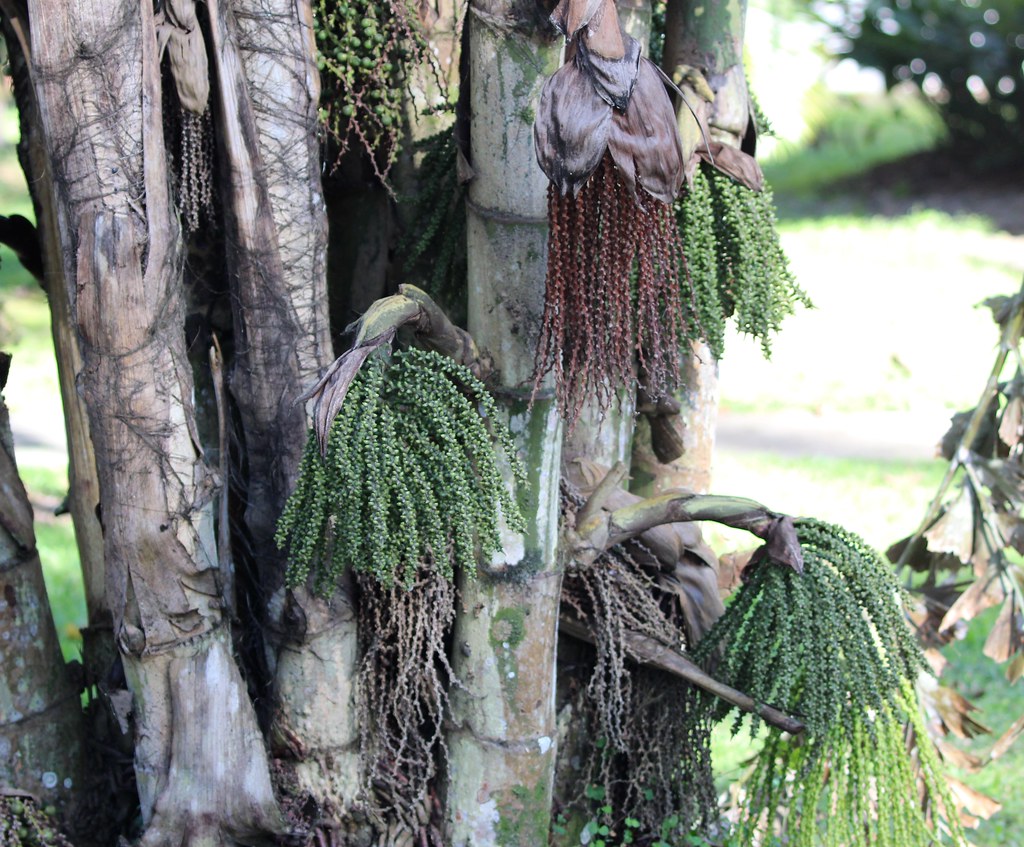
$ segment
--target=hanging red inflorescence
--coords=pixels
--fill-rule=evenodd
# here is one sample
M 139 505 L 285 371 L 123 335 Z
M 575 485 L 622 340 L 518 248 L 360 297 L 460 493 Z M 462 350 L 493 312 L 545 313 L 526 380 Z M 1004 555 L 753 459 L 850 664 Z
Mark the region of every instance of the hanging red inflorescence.
M 678 377 L 679 349 L 686 336 L 678 271 L 683 265 L 682 250 L 671 204 L 683 181 L 683 153 L 671 102 L 655 66 L 641 55 L 639 43 L 621 32 L 613 0 L 562 0 L 551 19 L 569 40 L 566 63 L 546 82 L 534 125 L 538 162 L 549 178 L 549 248 L 544 317 L 535 361 L 534 392 L 552 372 L 560 411 L 572 427 L 590 397 L 603 415 L 622 388 L 634 389 L 639 378 L 653 400 L 673 390 Z
M 660 394 L 671 390 L 678 374 L 680 341 L 686 331 L 677 272 L 683 253 L 671 206 L 653 197 L 639 186 L 636 194 L 628 187 L 608 153 L 578 194 L 562 194 L 554 183 L 549 186 L 548 207 L 550 226 L 544 316 L 535 365 L 535 385 L 549 372 L 553 372 L 559 406 L 571 426 L 575 422 L 585 399 L 593 397 L 602 413 L 607 410 L 621 387 L 635 385 L 638 370 L 649 391 Z

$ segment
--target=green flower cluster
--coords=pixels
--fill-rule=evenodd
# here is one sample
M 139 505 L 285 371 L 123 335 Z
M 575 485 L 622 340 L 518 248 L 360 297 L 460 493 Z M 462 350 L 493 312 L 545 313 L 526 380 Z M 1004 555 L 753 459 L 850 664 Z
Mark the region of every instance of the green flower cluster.
M 835 725 L 856 722 L 869 710 L 876 712 L 895 705 L 901 682 L 914 679 L 925 664 L 902 613 L 900 590 L 892 572 L 877 553 L 858 536 L 842 528 L 812 519 L 800 519 L 795 523 L 804 558 L 804 574 L 767 562 L 755 568 L 723 615 L 698 646 L 697 657 L 705 659 L 722 650 L 716 675 L 759 701 L 772 704 L 801 718 L 811 736 L 825 736 Z
M 318 52 L 318 65 L 321 72 L 321 118 L 340 146 L 341 154 L 346 151 L 353 138 L 357 138 L 370 156 L 380 152 L 383 162 L 379 172 L 384 177 L 397 155 L 402 121 L 402 95 L 400 79 L 407 77 L 407 70 L 414 63 L 429 59 L 429 52 L 415 12 L 406 0 L 343 0 L 316 0 L 313 5 Z
M 686 268 L 693 291 L 689 324 L 708 344 L 717 359 L 723 355 L 726 320 L 732 317 L 740 331 L 759 339 L 765 356 L 770 356 L 772 335 L 779 331 L 783 320 L 794 312 L 797 305 L 811 306 L 808 296 L 796 283 L 779 241 L 772 193 L 767 186 L 760 192 L 752 191 L 703 162 L 697 169 L 692 185 L 676 203 L 676 215 L 686 259 Z
M 697 657 L 705 661 L 720 656 L 715 675 L 761 702 L 770 703 L 800 718 L 808 729 L 800 737 L 770 734 L 747 782 L 741 823 L 742 843 L 759 843 L 764 834 L 782 832 L 788 845 L 839 847 L 867 843 L 891 847 L 917 847 L 940 838 L 919 809 L 918 779 L 942 809 L 953 809 L 912 686 L 925 664 L 902 612 L 900 590 L 891 569 L 862 539 L 845 529 L 812 519 L 800 519 L 795 523 L 804 558 L 804 575 L 766 561 L 754 569 L 726 611 L 698 647 Z M 956 845 L 960 823 L 945 821 Z M 909 737 L 918 739 L 914 756 L 908 751 Z
M 739 844 L 763 843 L 772 822 L 783 843 L 797 847 L 849 847 L 856 844 L 870 844 L 879 847 L 918 847 L 947 844 L 966 845 L 965 837 L 936 754 L 927 733 L 911 684 L 905 680 L 897 691 L 893 703 L 846 726 L 837 724 L 822 738 L 806 740 L 773 733 L 767 739 L 748 780 L 742 816 L 737 829 Z M 922 809 L 926 804 L 935 817 L 929 821 Z
M 527 484 L 508 429 L 500 423 L 494 401 L 469 370 L 441 354 L 414 349 L 394 353 L 389 362 L 373 355 L 356 375 L 330 431 L 325 458 L 321 456 L 315 437 L 311 432 L 302 461 L 298 483 L 278 523 L 277 542 L 289 552 L 288 585 L 302 585 L 312 573 L 314 591 L 329 595 L 339 575 L 347 568 L 370 575 L 385 587 L 414 584 L 420 562 L 430 563 L 449 579 L 456 567 L 475 574 L 477 555 L 489 556 L 501 549 L 500 522 L 519 532 L 526 526 L 496 462 L 494 441 L 506 456 L 517 484 Z
M 56 808 L 52 806 L 42 807 L 33 798 L 16 796 L 0 796 L 0 847 L 70 847 L 70 842 L 60 831 L 54 820 Z
M 464 324 L 466 309 L 467 274 L 466 263 L 466 187 L 459 184 L 457 176 L 457 146 L 453 128 L 449 127 L 418 142 L 416 147 L 423 155 L 417 174 L 417 191 L 414 196 L 401 198 L 409 203 L 411 220 L 407 232 L 398 249 L 407 270 L 419 263 L 423 266 L 423 287 L 435 301 L 440 302 L 455 324 Z

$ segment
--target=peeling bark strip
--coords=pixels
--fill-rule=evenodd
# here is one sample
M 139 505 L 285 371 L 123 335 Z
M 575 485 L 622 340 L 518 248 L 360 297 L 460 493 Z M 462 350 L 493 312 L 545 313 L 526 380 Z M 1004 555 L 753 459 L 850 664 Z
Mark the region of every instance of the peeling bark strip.
M 217 135 L 227 179 L 226 195 L 223 199 L 232 290 L 236 356 L 229 383 L 241 416 L 250 473 L 244 516 L 256 550 L 261 550 L 261 578 L 271 591 L 280 584 L 283 561 L 272 544 L 275 522 L 294 480 L 305 439 L 306 423 L 302 407 L 295 402 L 307 380 L 327 362 L 318 360 L 326 351 L 308 343 L 309 336 L 292 303 L 272 204 L 263 146 L 239 45 L 239 31 L 231 5 L 224 0 L 212 0 L 207 4 L 218 89 L 220 122 Z M 263 73 L 274 70 L 270 60 L 264 57 Z M 318 289 L 312 280 L 304 280 L 313 294 Z M 317 355 L 309 355 L 311 345 Z
M 83 725 L 77 690 L 72 685 L 64 663 L 53 622 L 34 534 L 32 510 L 16 467 L 7 408 L 0 394 L 0 669 L 0 786 L 17 787 L 47 801 L 63 801 L 82 783 L 81 736 Z M 0 371 L 5 371 L 10 357 L 0 352 Z M 0 393 L 7 377 L 0 372 Z
M 156 834 L 146 844 L 170 844 L 166 821 L 175 821 L 174 845 L 197 843 L 212 830 L 224 841 L 229 833 L 260 830 L 277 815 L 262 749 L 251 745 L 251 707 L 224 647 L 225 674 L 202 674 L 195 680 L 194 713 L 172 703 L 166 682 L 169 657 L 190 649 L 204 672 L 213 658 L 221 615 L 217 586 L 212 501 L 215 483 L 198 454 L 190 402 L 193 386 L 184 344 L 181 280 L 182 246 L 170 199 L 162 127 L 160 79 L 153 7 L 132 2 L 35 0 L 30 5 L 35 83 L 59 198 L 65 274 L 72 315 L 82 343 L 83 367 L 78 379 L 87 404 L 99 470 L 107 572 L 107 592 L 120 648 L 132 669 L 138 735 L 137 758 L 143 817 Z M 237 774 L 213 769 L 202 771 L 203 795 L 213 799 L 206 809 L 183 804 L 185 796 L 200 787 L 173 765 L 174 750 L 201 749 L 209 732 L 218 733 L 225 749 L 243 749 L 250 758 L 244 773 L 262 772 L 263 778 L 237 783 Z M 221 696 L 235 691 L 233 717 L 218 724 L 203 723 L 224 703 Z
M 43 267 L 42 284 L 50 307 L 51 327 L 56 355 L 69 458 L 68 508 L 74 523 L 76 542 L 83 574 L 89 626 L 83 632 L 83 661 L 87 680 L 92 681 L 105 674 L 115 654 L 109 609 L 106 602 L 104 584 L 103 540 L 96 509 L 99 497 L 95 459 L 84 402 L 77 390 L 75 380 L 82 367 L 78 338 L 72 323 L 67 291 L 64 282 L 63 254 L 58 227 L 54 185 L 47 155 L 35 92 L 31 79 L 27 19 L 12 0 L 2 0 L 1 4 L 21 133 L 18 149 L 19 159 L 31 190 Z
M 450 776 L 447 788 L 448 842 L 452 847 L 503 845 L 531 846 L 546 843 L 549 829 L 556 732 L 554 706 L 555 636 L 561 574 L 556 559 L 558 527 L 558 483 L 561 431 L 552 401 L 537 401 L 529 411 L 524 400 L 509 405 L 510 422 L 530 478 L 530 491 L 516 493 L 529 528 L 524 536 L 509 535 L 501 561 L 480 564 L 480 579 L 460 582 L 461 596 L 454 633 L 453 669 L 465 687 L 452 690 L 453 729 L 449 734 Z M 532 373 L 534 347 L 541 323 L 547 229 L 532 223 L 545 216 L 545 178 L 535 164 L 532 136 L 533 111 L 545 78 L 560 66 L 560 47 L 540 39 L 531 4 L 506 0 L 478 0 L 471 4 L 467 20 L 471 58 L 472 166 L 477 176 L 470 185 L 467 240 L 468 256 L 470 334 L 495 358 L 496 378 L 514 397 Z

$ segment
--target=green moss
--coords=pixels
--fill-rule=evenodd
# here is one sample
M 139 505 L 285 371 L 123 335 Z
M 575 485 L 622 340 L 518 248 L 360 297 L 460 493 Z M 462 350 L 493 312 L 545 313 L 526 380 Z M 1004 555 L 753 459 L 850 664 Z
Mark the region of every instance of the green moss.
M 497 843 L 503 847 L 531 847 L 547 843 L 550 824 L 550 811 L 545 782 L 542 780 L 532 787 L 520 784 L 514 785 L 511 790 L 512 798 L 508 803 L 500 804 L 498 810 L 500 816 L 496 826 Z
M 490 629 L 490 641 L 493 648 L 497 649 L 506 645 L 508 649 L 516 649 L 523 640 L 525 633 L 525 620 L 526 610 L 522 607 L 507 607 L 498 611 L 492 621 Z

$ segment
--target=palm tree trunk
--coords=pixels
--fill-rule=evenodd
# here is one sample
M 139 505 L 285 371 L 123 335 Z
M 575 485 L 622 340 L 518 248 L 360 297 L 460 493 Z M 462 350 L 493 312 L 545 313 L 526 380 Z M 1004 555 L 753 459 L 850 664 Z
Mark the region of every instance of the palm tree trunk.
M 559 473 L 561 429 L 553 399 L 539 397 L 529 409 L 527 391 L 541 315 L 546 261 L 545 179 L 535 162 L 532 140 L 533 111 L 544 78 L 558 68 L 561 49 L 538 33 L 538 22 L 524 4 L 503 0 L 473 0 L 469 13 L 471 63 L 472 166 L 476 174 L 468 193 L 469 329 L 478 344 L 493 353 L 501 385 L 495 394 L 504 400 L 529 475 L 530 489 L 517 494 L 529 527 L 524 536 L 509 536 L 501 562 L 482 563 L 477 580 L 461 579 L 461 601 L 455 626 L 453 666 L 464 687 L 452 691 L 454 729 L 449 733 L 450 775 L 447 792 L 449 839 L 451 845 L 535 845 L 547 842 L 555 752 L 554 681 L 558 603 L 561 575 L 557 558 Z
M 170 196 L 167 157 L 164 149 L 157 36 L 152 8 L 129 1 L 66 3 L 38 0 L 31 4 L 33 74 L 59 200 L 59 225 L 64 251 L 64 275 L 74 325 L 82 342 L 83 366 L 79 376 L 97 456 L 104 533 L 107 593 L 116 636 L 136 705 L 136 770 L 148 845 L 229 844 L 257 833 L 280 832 L 281 825 L 251 704 L 232 656 L 221 610 L 212 502 L 216 484 L 199 451 L 191 406 L 192 380 L 183 335 L 182 243 Z

